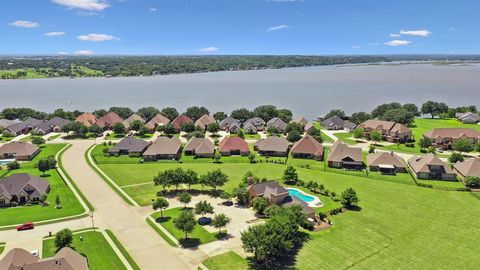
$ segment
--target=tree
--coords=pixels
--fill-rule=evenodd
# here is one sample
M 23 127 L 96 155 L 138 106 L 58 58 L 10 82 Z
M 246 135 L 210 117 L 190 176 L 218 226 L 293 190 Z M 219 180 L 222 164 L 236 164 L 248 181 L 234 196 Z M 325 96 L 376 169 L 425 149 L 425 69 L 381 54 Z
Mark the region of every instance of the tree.
M 63 229 L 55 234 L 55 245 L 57 249 L 57 251 L 65 247 L 69 247 L 71 244 L 73 240 L 73 234 L 71 230 L 67 229 Z
M 370 139 L 376 143 L 380 141 L 381 141 L 382 137 L 382 135 L 379 131 L 375 130 L 370 133 Z
M 257 107 L 256 107 L 253 112 L 254 115 L 261 118 L 266 122 L 273 118 L 278 116 L 278 112 L 276 107 L 272 105 L 262 105 Z
M 186 122 L 182 124 L 180 128 L 182 132 L 183 131 L 187 133 L 193 132 L 195 129 L 195 125 L 194 123 L 189 121 L 190 122 Z
M 255 154 L 251 153 L 249 153 L 248 158 L 250 163 L 256 163 L 255 156 Z
M 407 111 L 411 113 L 415 116 L 420 116 L 420 112 L 418 108 L 415 104 L 411 103 L 407 103 L 403 105 L 402 108 Z
M 221 229 L 226 226 L 230 223 L 231 219 L 224 214 L 218 214 L 216 215 L 215 215 L 212 221 L 212 225 L 216 228 L 218 228 L 220 234 Z
M 99 118 L 106 115 L 108 112 L 104 109 L 98 109 L 100 110 L 96 110 L 92 113 L 97 117 L 95 118 Z
M 186 183 L 189 190 L 191 189 L 191 185 L 197 184 L 199 180 L 198 175 L 199 174 L 191 169 L 188 169 L 184 171 L 183 172 L 181 176 L 183 179 L 182 183 L 183 182 L 185 185 Z
M 244 139 L 245 139 L 245 135 L 243 130 L 241 129 L 238 130 L 236 135 L 241 138 Z
M 214 116 L 215 120 L 220 121 L 225 120 L 223 119 L 227 118 L 227 115 L 223 112 L 215 112 L 217 113 L 213 114 L 213 118 Z
M 143 122 L 139 120 L 135 120 L 130 124 L 130 128 L 133 130 L 138 131 L 143 127 L 145 126 Z
M 236 119 L 243 123 L 254 116 L 253 112 L 249 111 L 248 109 L 242 108 L 241 109 L 237 109 L 231 112 L 231 117 Z
M 163 115 L 171 121 L 173 121 L 177 116 L 178 118 L 179 113 L 178 112 L 175 108 L 171 107 L 167 107 L 163 109 L 162 108 L 161 114 Z
M 88 127 L 88 131 L 94 134 L 102 134 L 103 132 L 103 130 L 99 125 L 95 124 Z
M 207 131 L 215 135 L 216 133 L 220 131 L 220 127 L 218 123 L 215 122 L 207 126 Z
M 163 214 L 163 209 L 164 209 L 168 208 L 169 204 L 169 202 L 163 197 L 157 197 L 157 199 L 153 202 L 152 207 L 155 211 L 159 209 L 160 209 L 162 219 L 164 217 Z
M 113 126 L 113 131 L 114 133 L 119 135 L 120 134 L 124 134 L 125 132 L 125 126 L 121 123 L 115 123 Z
M 406 125 L 410 125 L 414 120 L 415 115 L 405 109 L 401 108 L 402 109 L 393 109 L 386 111 L 382 117 L 379 119 L 386 121 L 390 121 L 403 124 Z
M 188 238 L 188 233 L 192 232 L 194 228 L 196 223 L 193 211 L 189 210 L 183 210 L 178 217 L 173 220 L 174 226 L 185 233 L 185 239 Z
M 258 214 L 263 215 L 266 209 L 269 205 L 269 203 L 267 199 L 263 197 L 257 197 L 252 200 L 252 206 L 253 208 Z
M 353 188 L 347 188 L 346 190 L 342 192 L 341 197 L 341 203 L 344 207 L 349 208 L 353 207 L 352 206 L 357 204 L 359 200 L 355 191 Z
M 39 136 L 32 136 L 32 143 L 38 145 L 46 144 L 44 143 L 46 142 L 45 139 Z
M 464 159 L 463 155 L 457 152 L 453 152 L 449 158 L 448 159 L 450 163 L 454 164 L 458 162 L 463 162 L 464 160 Z
M 221 153 L 217 152 L 215 152 L 214 157 L 214 163 L 220 163 L 221 161 L 222 156 Z
M 422 137 L 421 139 L 420 137 L 419 144 L 420 148 L 425 149 L 430 147 L 431 145 L 432 147 L 432 140 L 430 138 L 426 137 Z
M 286 123 L 288 123 L 292 121 L 292 117 L 293 115 L 291 110 L 285 109 L 279 109 L 277 112 L 277 117 L 278 117 L 284 121 Z
M 364 129 L 362 128 L 356 128 L 354 131 L 354 138 L 359 139 L 363 138 L 364 136 Z
M 164 191 L 173 184 L 171 180 L 174 175 L 174 171 L 172 170 L 167 170 L 162 172 L 161 172 L 156 176 L 153 178 L 154 184 L 155 185 L 161 185 Z
M 283 178 L 284 182 L 291 183 L 296 183 L 298 180 L 298 175 L 295 168 L 292 166 L 288 166 L 285 170 L 283 176 Z
M 186 192 L 182 192 L 178 197 L 178 199 L 182 204 L 183 202 L 185 209 L 187 206 L 187 204 L 191 202 L 191 198 L 192 198 L 190 194 Z
M 126 107 L 112 107 L 108 110 L 111 112 L 115 112 L 119 116 L 124 119 L 128 118 L 129 117 L 134 113 L 130 108 Z
M 160 112 L 157 108 L 151 106 L 149 107 L 144 107 L 140 108 L 137 112 L 137 114 L 147 121 L 151 119 Z
M 358 125 L 372 118 L 371 115 L 365 112 L 356 112 L 358 113 L 353 113 L 350 118 L 350 121 Z
M 466 186 L 472 188 L 480 188 L 480 179 L 479 177 L 471 176 L 466 176 L 464 180 Z
M 145 136 L 145 133 L 146 135 L 149 131 L 149 130 L 143 123 L 142 125 L 137 131 L 137 135 L 141 136 Z
M 206 114 L 209 115 L 209 110 L 204 107 L 193 106 L 188 108 L 187 109 L 185 114 L 189 117 L 194 121 L 198 120 L 201 117 Z
M 201 201 L 196 204 L 195 205 L 195 212 L 197 215 L 201 215 L 203 218 L 205 214 L 212 214 L 214 209 L 212 205 L 209 202 L 205 201 Z
M 16 161 L 10 161 L 12 162 L 8 162 L 7 165 L 7 169 L 10 170 L 15 170 L 20 168 L 20 163 Z
M 332 110 L 328 113 L 327 114 L 325 117 L 326 118 L 330 118 L 334 116 L 340 117 L 340 118 L 344 119 L 345 117 L 345 112 L 342 110 L 338 109 L 334 109 Z
M 45 175 L 45 172 L 49 170 L 50 169 L 50 165 L 47 159 L 43 159 L 39 160 L 37 164 L 38 170 L 42 172 L 42 175 Z
M 178 133 L 178 132 L 173 124 L 169 123 L 166 125 L 165 125 L 164 129 L 164 133 L 169 136 L 171 136 L 177 133 Z
M 286 139 L 290 142 L 292 143 L 296 142 L 302 138 L 301 132 L 300 134 L 298 131 L 294 130 L 289 133 L 288 134 Z
M 428 101 L 424 103 L 423 103 L 421 108 L 421 112 L 424 114 L 430 114 L 432 119 L 436 116 L 443 113 L 447 113 L 448 111 L 448 106 L 444 103 L 440 103 L 432 101 Z
M 243 205 L 245 205 L 248 201 L 248 192 L 246 188 L 241 187 L 239 188 L 235 188 L 232 193 L 233 197 L 237 199 L 238 204 Z
M 378 106 L 372 111 L 371 116 L 373 118 L 382 118 L 386 111 L 396 109 L 401 109 L 402 107 L 402 105 L 401 104 L 397 102 L 393 102 L 393 103 L 382 104 Z
M 452 149 L 456 151 L 459 151 L 460 153 L 465 152 L 467 153 L 472 151 L 474 150 L 474 146 L 472 142 L 468 139 L 466 138 L 462 138 L 453 142 Z
M 81 136 L 85 135 L 88 130 L 88 128 L 80 122 L 73 121 L 69 123 L 62 127 L 62 131 L 67 133 L 72 132 L 73 132 L 77 135 Z
M 205 177 L 206 185 L 211 187 L 215 190 L 217 189 L 215 188 L 222 186 L 227 182 L 228 182 L 228 176 L 219 169 L 215 169 L 217 170 L 213 170 L 206 173 Z
M 290 122 L 289 124 L 288 122 L 286 129 L 284 130 L 288 133 L 293 132 L 291 131 L 296 131 L 300 133 L 303 133 L 303 127 L 300 123 L 294 122 Z

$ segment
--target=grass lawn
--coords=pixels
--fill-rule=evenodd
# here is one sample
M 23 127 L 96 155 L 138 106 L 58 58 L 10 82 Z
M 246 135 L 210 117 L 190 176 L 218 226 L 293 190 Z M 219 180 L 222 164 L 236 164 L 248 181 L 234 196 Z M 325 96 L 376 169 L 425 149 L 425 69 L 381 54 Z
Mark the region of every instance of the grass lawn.
M 154 134 L 147 133 L 142 136 L 138 135 L 134 135 L 134 138 L 141 139 L 148 139 L 152 138 Z
M 221 270 L 225 269 L 236 270 L 247 270 L 248 266 L 247 261 L 235 252 L 234 251 L 231 251 L 215 256 L 209 258 L 202 263 L 210 270 Z
M 431 185 L 440 187 L 455 188 L 465 188 L 465 186 L 462 182 L 456 181 L 435 180 L 423 180 L 417 179 L 416 181 L 419 183 Z
M 40 159 L 47 156 L 52 155 L 61 150 L 66 144 L 50 144 L 42 146 L 42 150 L 32 161 L 23 163 L 21 165 L 21 169 L 10 171 L 3 176 L 4 177 L 19 173 L 27 173 L 35 176 L 39 176 L 50 182 L 51 189 L 47 200 L 51 203 L 47 206 L 36 205 L 2 208 L 0 208 L 0 226 L 13 225 L 28 222 L 36 222 L 51 219 L 62 218 L 82 214 L 84 211 L 80 203 L 76 198 L 71 190 L 65 183 L 56 170 L 50 170 L 46 172 L 46 176 L 42 176 L 42 174 L 35 166 L 36 162 Z M 54 201 L 57 195 L 60 196 L 62 208 L 56 210 Z
M 117 134 L 113 132 L 108 132 L 106 136 L 105 135 L 105 140 L 118 140 L 123 138 L 127 135 L 125 134 Z
M 57 134 L 53 135 L 49 137 L 48 136 L 48 141 L 51 141 L 56 139 L 60 137 L 62 135 L 60 134 Z
M 161 212 L 156 212 L 151 215 L 154 219 L 158 222 L 185 247 L 191 247 L 196 246 L 208 243 L 217 240 L 214 233 L 209 232 L 199 224 L 196 224 L 193 231 L 188 234 L 188 239 L 186 240 L 184 239 L 185 233 L 177 229 L 174 225 L 173 220 L 178 216 L 179 216 L 183 208 L 174 208 L 172 209 L 164 210 L 164 219 L 161 219 Z
M 100 232 L 88 231 L 73 235 L 73 244 L 70 246 L 78 252 L 86 256 L 88 260 L 90 270 L 106 270 L 104 269 L 120 270 L 127 269 L 123 264 L 119 257 L 116 254 L 103 235 Z M 54 256 L 56 252 L 56 246 L 55 248 L 54 238 L 45 239 L 43 240 L 42 257 L 46 258 Z M 80 236 L 83 236 L 83 241 L 80 241 Z
M 257 140 L 261 138 L 261 136 L 257 133 L 253 134 L 245 133 L 244 135 L 245 139 L 257 139 Z
M 328 135 L 323 132 L 324 128 L 321 126 L 319 122 L 315 121 L 313 122 L 312 122 L 314 127 L 315 127 L 320 130 L 322 137 L 324 142 L 328 143 L 332 143 L 334 142 L 333 139 L 331 139 Z
M 0 254 L 2 254 L 5 248 L 5 243 L 0 243 Z
M 106 156 L 103 152 L 103 151 L 106 147 L 108 149 L 113 147 L 113 145 L 108 145 L 104 146 L 103 144 L 99 144 L 94 147 L 92 151 L 92 155 L 97 164 L 105 164 L 103 163 L 110 164 L 118 164 L 129 163 L 134 164 L 139 163 L 140 158 L 138 157 L 131 157 L 127 155 L 111 156 Z
M 26 71 L 26 76 L 18 77 L 21 79 L 43 78 L 44 78 L 48 77 L 43 74 L 34 70 L 35 69 L 13 69 L 11 70 L 0 70 L 0 78 L 2 78 L 4 76 L 14 75 L 18 73 L 16 72 L 22 71 Z
M 350 145 L 353 145 L 357 143 L 353 138 L 353 133 L 349 133 L 341 132 L 339 133 L 334 133 L 333 135 L 338 138 L 343 142 Z

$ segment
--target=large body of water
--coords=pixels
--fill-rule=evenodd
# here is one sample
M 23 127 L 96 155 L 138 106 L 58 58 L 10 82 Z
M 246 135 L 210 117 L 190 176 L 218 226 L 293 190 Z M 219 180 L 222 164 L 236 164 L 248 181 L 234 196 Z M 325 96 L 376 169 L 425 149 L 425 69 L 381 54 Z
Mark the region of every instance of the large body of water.
M 7 107 L 30 107 L 42 111 L 51 112 L 57 108 L 72 110 L 92 111 L 101 108 L 107 109 L 112 106 L 126 106 L 136 109 L 143 106 L 154 106 L 160 108 L 172 106 L 181 111 L 192 105 L 205 106 L 212 112 L 219 111 L 231 112 L 235 108 L 245 107 L 251 109 L 258 105 L 273 104 L 280 108 L 292 109 L 296 117 L 302 115 L 312 119 L 327 112 L 331 109 L 340 108 L 349 113 L 360 111 L 370 111 L 378 104 L 395 101 L 415 103 L 419 105 L 426 100 L 435 100 L 445 102 L 450 106 L 471 105 L 480 105 L 480 65 L 450 65 L 412 64 L 403 65 L 331 66 L 274 70 L 244 71 L 141 77 L 111 78 L 98 78 L 11 80 L 0 80 L 0 109 Z

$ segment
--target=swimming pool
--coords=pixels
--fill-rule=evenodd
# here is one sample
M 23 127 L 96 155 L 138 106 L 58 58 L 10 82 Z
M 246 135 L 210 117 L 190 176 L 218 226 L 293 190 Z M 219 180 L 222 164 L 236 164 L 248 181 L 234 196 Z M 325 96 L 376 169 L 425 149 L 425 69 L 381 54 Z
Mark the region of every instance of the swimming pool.
M 288 188 L 289 195 L 292 195 L 300 199 L 305 202 L 309 203 L 314 201 L 315 199 L 314 197 L 306 194 L 297 189 L 294 189 Z

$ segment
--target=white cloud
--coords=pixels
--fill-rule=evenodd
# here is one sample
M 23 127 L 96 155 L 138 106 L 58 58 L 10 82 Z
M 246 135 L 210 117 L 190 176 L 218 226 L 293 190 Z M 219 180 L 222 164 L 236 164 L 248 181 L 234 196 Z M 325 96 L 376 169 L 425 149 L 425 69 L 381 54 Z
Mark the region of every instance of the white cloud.
M 279 26 L 274 26 L 266 29 L 267 33 L 268 32 L 276 31 L 284 29 L 291 28 L 291 26 L 285 25 L 277 25 Z
M 47 36 L 51 36 L 49 37 L 56 36 L 62 36 L 66 34 L 65 32 L 48 32 L 43 35 Z
M 388 46 L 402 46 L 407 45 L 411 43 L 411 41 L 405 40 L 393 40 L 383 43 Z
M 392 37 L 398 37 L 402 36 L 399 34 L 393 33 L 388 36 Z
M 358 49 L 361 47 L 358 45 L 352 45 L 351 48 L 354 49 Z
M 70 54 L 67 52 L 60 51 L 62 52 L 58 52 L 57 54 L 62 55 L 66 55 Z
M 52 0 L 52 2 L 58 4 L 69 7 L 69 8 L 74 9 L 80 9 L 94 11 L 100 11 L 111 6 L 110 5 L 106 0 Z
M 11 26 L 26 28 L 35 28 L 39 26 L 40 25 L 36 22 L 33 22 L 25 20 L 17 20 L 8 24 Z
M 157 10 L 158 9 L 154 7 L 150 7 L 149 10 L 151 12 L 156 12 Z
M 425 29 L 421 29 L 423 30 L 402 30 L 401 29 L 400 34 L 404 35 L 417 36 L 426 37 L 431 35 L 432 33 L 429 31 Z
M 113 36 L 105 34 L 89 33 L 91 34 L 81 35 L 77 37 L 77 38 L 82 41 L 99 42 L 113 40 L 117 40 L 117 38 Z
M 94 53 L 93 51 L 87 50 L 77 50 L 79 51 L 75 51 L 74 54 L 77 55 L 93 55 Z
M 216 47 L 207 47 L 203 48 L 197 50 L 200 52 L 205 53 L 210 53 L 217 52 L 219 49 Z

